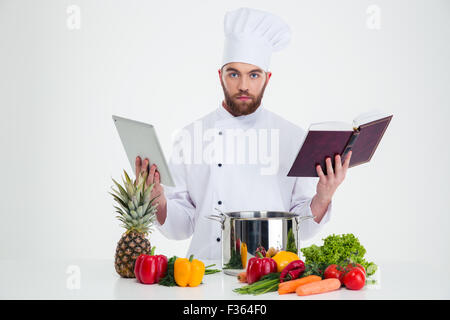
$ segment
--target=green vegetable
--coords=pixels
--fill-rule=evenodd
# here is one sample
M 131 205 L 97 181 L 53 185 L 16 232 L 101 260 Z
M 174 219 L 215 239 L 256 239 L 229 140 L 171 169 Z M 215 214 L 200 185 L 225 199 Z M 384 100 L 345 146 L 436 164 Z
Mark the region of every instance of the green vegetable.
M 222 271 L 223 270 L 217 269 L 211 269 L 209 268 L 215 266 L 215 264 L 211 264 L 213 265 L 209 265 L 205 267 L 205 275 L 207 275 L 217 273 Z
M 174 278 L 174 265 L 175 261 L 177 258 L 177 256 L 172 256 L 168 261 L 167 273 L 166 276 L 159 281 L 158 284 L 165 286 L 175 286 L 177 285 Z
M 223 269 L 243 269 L 242 261 L 240 253 L 236 252 L 236 250 L 232 250 L 231 252 L 231 256 L 229 262 L 224 265 Z
M 261 278 L 260 280 L 253 283 L 249 285 L 246 285 L 242 287 L 234 289 L 233 291 L 240 294 L 250 294 L 257 295 L 269 292 L 277 291 L 280 281 L 280 273 L 269 273 Z
M 296 254 L 298 254 L 298 252 L 296 244 L 295 237 L 293 231 L 293 229 L 291 228 L 288 233 L 287 243 L 286 250 L 287 251 L 292 252 Z
M 302 248 L 301 251 L 305 259 L 305 264 L 306 266 L 310 265 L 323 272 L 326 267 L 331 264 L 345 265 L 348 263 L 359 263 L 365 268 L 368 276 L 373 275 L 377 269 L 377 265 L 375 263 L 366 261 L 364 257 L 366 250 L 360 243 L 357 237 L 352 234 L 347 234 L 337 235 L 333 234 L 323 239 L 323 246 L 312 245 L 306 248 Z
M 323 277 L 324 271 L 328 265 L 324 263 L 312 263 L 310 262 L 309 264 L 305 264 L 305 270 L 301 277 L 304 277 L 312 275 L 316 275 L 322 277 Z

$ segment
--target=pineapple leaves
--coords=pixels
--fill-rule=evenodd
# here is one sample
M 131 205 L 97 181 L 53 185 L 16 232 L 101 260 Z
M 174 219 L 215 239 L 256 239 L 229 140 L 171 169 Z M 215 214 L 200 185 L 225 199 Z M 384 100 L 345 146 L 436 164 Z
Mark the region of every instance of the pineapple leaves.
M 130 178 L 125 170 L 123 170 L 125 178 L 126 178 L 126 184 L 133 184 Z
M 113 205 L 117 214 L 116 218 L 123 223 L 120 225 L 129 231 L 134 230 L 138 232 L 146 233 L 151 232 L 151 227 L 154 223 L 156 218 L 157 207 L 154 201 L 158 196 L 152 198 L 151 193 L 155 184 L 146 187 L 146 180 L 147 176 L 146 172 L 141 173 L 134 184 L 124 169 L 124 177 L 122 177 L 122 185 L 118 183 L 115 179 L 112 179 L 117 189 L 111 186 L 112 192 L 109 192 L 117 203 L 117 206 Z
M 119 194 L 117 195 L 124 198 L 124 201 L 128 201 L 128 194 L 126 190 L 114 179 L 112 179 L 115 184 L 118 188 L 120 192 L 120 193 L 116 191 L 116 190 L 112 188 L 112 190 Z
M 138 217 L 138 216 L 135 210 L 131 210 L 130 212 L 131 216 L 133 219 L 137 219 Z
M 141 202 L 141 193 L 138 189 L 138 191 L 135 197 L 136 201 L 136 207 L 138 207 Z
M 120 213 L 122 215 L 126 214 L 126 213 L 123 209 L 116 206 L 112 206 L 116 209 L 116 212 Z
M 135 210 L 136 208 L 134 202 L 130 200 L 129 202 L 128 200 L 128 208 L 131 210 Z
M 145 189 L 143 197 L 143 201 L 146 202 L 150 199 L 151 193 L 152 189 L 153 191 L 154 184 L 152 184 L 146 189 Z
M 125 224 L 127 223 L 125 219 L 121 216 L 116 216 L 116 218 Z
M 123 200 L 116 196 L 117 195 L 112 194 L 114 198 L 119 204 L 125 212 L 129 212 L 128 206 L 123 201 Z
M 139 205 L 139 202 L 136 195 L 133 195 L 131 199 L 133 203 L 134 207 L 135 210 Z
M 147 215 L 142 218 L 143 220 L 143 224 L 146 224 L 153 221 L 155 216 L 153 215 Z
M 125 184 L 125 187 L 128 195 L 132 195 L 135 194 L 135 186 L 132 184 Z
M 144 214 L 143 207 L 144 206 L 139 206 L 141 207 L 138 207 L 136 211 L 138 215 L 138 217 L 141 217 L 139 218 L 143 217 L 143 212 Z
M 139 190 L 139 192 L 144 189 L 145 189 L 145 185 L 147 178 L 148 175 L 147 172 L 141 172 L 139 175 L 138 179 L 137 177 L 137 190 Z

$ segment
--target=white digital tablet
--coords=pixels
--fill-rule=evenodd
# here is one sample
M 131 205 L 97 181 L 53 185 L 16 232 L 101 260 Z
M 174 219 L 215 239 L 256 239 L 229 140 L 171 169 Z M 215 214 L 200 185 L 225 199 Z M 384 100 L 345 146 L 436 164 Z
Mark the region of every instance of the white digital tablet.
M 156 163 L 157 169 L 160 174 L 161 184 L 169 186 L 175 186 L 175 185 L 158 139 L 154 127 L 150 124 L 145 123 L 132 120 L 113 115 L 112 117 L 124 148 L 134 173 L 135 173 L 135 161 L 137 156 L 141 157 L 142 161 L 146 158 L 148 158 L 150 162 L 150 166 Z

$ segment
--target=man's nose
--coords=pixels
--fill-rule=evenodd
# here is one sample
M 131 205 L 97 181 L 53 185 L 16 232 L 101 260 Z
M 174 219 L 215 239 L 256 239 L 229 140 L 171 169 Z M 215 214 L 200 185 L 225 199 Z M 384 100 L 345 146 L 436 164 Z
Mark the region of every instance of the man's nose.
M 238 89 L 241 91 L 248 91 L 248 79 L 247 81 L 246 77 L 241 77 L 238 85 Z

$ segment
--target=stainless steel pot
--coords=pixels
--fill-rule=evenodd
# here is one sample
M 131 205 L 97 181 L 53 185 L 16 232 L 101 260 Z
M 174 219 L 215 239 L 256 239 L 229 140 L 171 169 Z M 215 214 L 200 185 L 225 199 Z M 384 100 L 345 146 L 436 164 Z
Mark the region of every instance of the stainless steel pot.
M 314 218 L 314 216 L 307 216 L 301 217 L 296 213 L 276 211 L 255 211 L 221 212 L 216 208 L 218 214 L 205 217 L 221 223 L 222 231 L 222 267 L 225 274 L 235 276 L 244 270 L 249 259 L 255 256 L 256 250 L 259 246 L 263 246 L 267 250 L 271 247 L 286 250 L 288 243 L 288 236 L 291 231 L 293 234 L 291 248 L 293 244 L 297 249 L 297 253 L 300 257 L 300 243 L 298 235 L 298 229 L 301 222 L 308 219 Z

